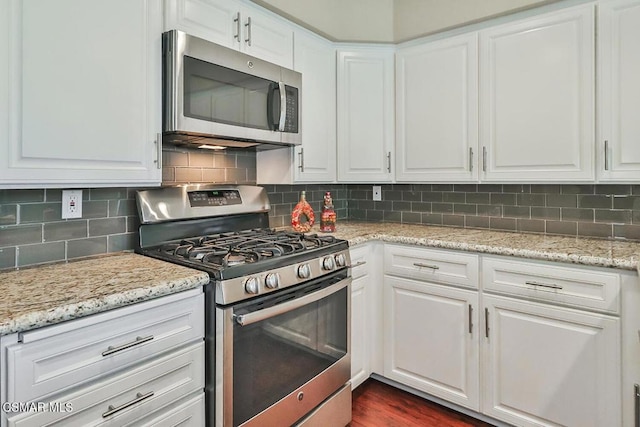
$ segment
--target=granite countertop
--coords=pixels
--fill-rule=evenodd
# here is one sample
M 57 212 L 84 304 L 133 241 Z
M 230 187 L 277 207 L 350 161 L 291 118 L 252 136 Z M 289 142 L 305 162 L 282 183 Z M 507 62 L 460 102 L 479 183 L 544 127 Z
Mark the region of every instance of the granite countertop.
M 564 262 L 584 265 L 632 270 L 639 270 L 640 242 L 626 241 L 614 241 L 594 239 L 506 232 L 420 225 L 342 221 L 336 224 L 337 231 L 333 233 L 336 237 L 346 239 L 353 246 L 372 240 L 400 243 L 439 248 L 551 261 Z
M 0 272 L 0 335 L 24 331 L 84 316 L 194 288 L 208 283 L 209 278 L 206 273 L 133 253 L 122 253 L 113 255 L 59 264 Z

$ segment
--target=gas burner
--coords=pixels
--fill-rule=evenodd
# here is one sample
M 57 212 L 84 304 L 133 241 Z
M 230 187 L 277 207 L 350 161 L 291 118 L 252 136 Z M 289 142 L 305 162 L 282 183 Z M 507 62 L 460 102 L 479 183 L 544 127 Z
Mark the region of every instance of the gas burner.
M 235 253 L 230 253 L 224 257 L 225 264 L 228 266 L 240 265 L 245 263 L 246 258 L 243 254 Z

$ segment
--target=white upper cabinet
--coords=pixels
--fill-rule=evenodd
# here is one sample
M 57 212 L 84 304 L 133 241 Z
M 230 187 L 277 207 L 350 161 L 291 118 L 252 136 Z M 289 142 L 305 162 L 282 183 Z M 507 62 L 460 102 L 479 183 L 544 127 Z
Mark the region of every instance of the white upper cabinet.
M 493 27 L 480 32 L 480 139 L 484 159 L 481 180 L 497 182 L 521 181 L 528 182 L 594 181 L 594 6 L 591 4 L 557 11 Z
M 640 78 L 640 49 L 638 45 L 640 38 L 640 0 L 614 0 L 599 3 L 598 30 L 599 50 L 598 60 L 599 70 L 599 105 L 598 172 L 600 181 L 640 181 Z
M 165 31 L 176 29 L 181 30 L 191 35 L 205 39 L 230 48 L 236 49 L 253 56 L 289 68 L 293 68 L 293 28 L 283 20 L 259 7 L 247 2 L 228 0 L 165 0 Z
M 396 176 L 397 182 L 442 181 L 476 181 L 478 177 L 477 159 L 478 147 L 478 64 L 477 33 L 473 33 L 398 49 L 396 56 Z
M 295 148 L 295 181 L 335 182 L 336 176 L 336 50 L 333 44 L 308 33 L 298 31 L 295 35 L 295 42 L 294 69 L 302 74 L 302 97 L 301 114 L 302 144 Z
M 301 118 L 301 127 L 302 143 L 297 146 L 257 152 L 257 184 L 289 184 L 303 182 L 336 182 L 336 50 L 333 43 L 299 28 L 295 33 L 295 53 L 294 70 L 302 73 Z
M 5 188 L 66 187 L 113 185 L 159 185 L 161 181 L 161 149 L 157 136 L 161 129 L 161 41 L 162 19 L 161 0 L 106 0 L 89 2 L 82 0 L 62 0 L 47 2 L 28 0 L 8 0 L 0 3 L 0 147 L 0 185 Z
M 337 105 L 337 146 L 338 182 L 391 182 L 393 178 L 392 160 L 394 140 L 394 47 L 362 47 L 351 46 L 338 48 Z

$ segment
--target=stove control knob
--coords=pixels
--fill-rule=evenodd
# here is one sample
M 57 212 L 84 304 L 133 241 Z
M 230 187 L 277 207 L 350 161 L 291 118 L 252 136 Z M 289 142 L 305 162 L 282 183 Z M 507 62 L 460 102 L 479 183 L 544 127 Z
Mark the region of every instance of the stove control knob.
M 298 278 L 305 279 L 309 278 L 311 275 L 311 270 L 309 264 L 300 264 L 297 270 L 297 274 Z
M 323 270 L 325 270 L 329 271 L 334 270 L 336 266 L 334 260 L 334 258 L 330 256 L 326 256 L 322 261 L 322 266 Z
M 244 286 L 246 293 L 253 294 L 258 294 L 259 292 L 259 285 L 258 280 L 254 277 L 250 277 L 245 281 Z
M 346 259 L 344 254 L 342 253 L 338 253 L 340 254 L 335 255 L 335 262 L 338 268 L 344 267 L 346 264 Z
M 267 288 L 271 289 L 275 289 L 279 287 L 279 277 L 278 273 L 270 273 L 266 275 L 265 280 L 265 284 Z

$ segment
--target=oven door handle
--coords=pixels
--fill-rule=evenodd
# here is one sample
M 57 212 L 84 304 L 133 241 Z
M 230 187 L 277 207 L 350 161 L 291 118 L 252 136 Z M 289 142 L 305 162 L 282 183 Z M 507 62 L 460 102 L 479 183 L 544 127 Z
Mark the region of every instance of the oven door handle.
M 348 286 L 351 282 L 351 276 L 335 284 L 313 293 L 290 301 L 282 304 L 246 314 L 237 315 L 233 315 L 236 322 L 241 326 L 245 326 L 268 319 L 312 303 L 322 299 Z

